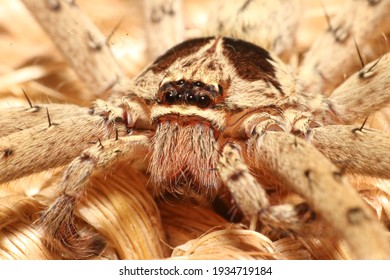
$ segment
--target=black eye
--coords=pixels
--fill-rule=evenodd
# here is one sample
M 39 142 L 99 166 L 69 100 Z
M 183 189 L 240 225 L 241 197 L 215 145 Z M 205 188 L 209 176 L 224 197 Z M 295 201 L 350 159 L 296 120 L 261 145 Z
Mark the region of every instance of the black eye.
M 194 86 L 197 87 L 203 87 L 204 85 L 205 84 L 200 81 L 196 81 L 195 83 L 194 81 Z
M 186 91 L 185 94 L 185 98 L 186 102 L 190 105 L 195 105 L 197 103 L 196 96 L 195 94 L 190 91 Z
M 197 98 L 197 106 L 201 108 L 205 108 L 209 106 L 211 102 L 211 100 L 209 96 L 204 94 L 199 94 Z
M 184 84 L 186 82 L 183 80 L 178 80 L 177 82 L 176 80 L 176 85 L 180 85 L 179 86 Z
M 165 93 L 164 98 L 166 103 L 171 105 L 175 103 L 176 99 L 177 92 L 175 91 L 169 91 Z

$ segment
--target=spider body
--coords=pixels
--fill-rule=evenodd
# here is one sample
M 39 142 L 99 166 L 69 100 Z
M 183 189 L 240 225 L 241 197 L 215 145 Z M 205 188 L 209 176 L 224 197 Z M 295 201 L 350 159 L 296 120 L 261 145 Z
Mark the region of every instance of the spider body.
M 357 193 L 345 174 L 390 179 L 390 140 L 387 134 L 365 129 L 365 122 L 357 127 L 348 125 L 380 109 L 390 102 L 388 91 L 390 77 L 388 53 L 362 67 L 341 85 L 326 80 L 338 74 L 331 73 L 339 64 L 328 64 L 327 60 L 310 53 L 299 70 L 295 71 L 270 52 L 253 43 L 223 35 L 230 29 L 227 19 L 220 18 L 216 25 L 219 36 L 202 37 L 185 41 L 170 49 L 158 58 L 134 79 L 121 76 L 117 67 L 107 76 L 92 75 L 95 81 L 112 81 L 113 72 L 120 76 L 108 86 L 102 82 L 105 90 L 109 89 L 111 95 L 107 100 L 97 99 L 90 110 L 72 105 L 32 105 L 27 109 L 9 109 L 6 118 L 1 118 L 0 159 L 0 182 L 6 182 L 33 173 L 60 166 L 66 166 L 60 179 L 54 184 L 59 192 L 36 223 L 47 246 L 54 249 L 63 258 L 87 258 L 101 253 L 106 246 L 105 240 L 98 235 L 91 233 L 88 227 L 82 228 L 73 215 L 89 186 L 95 170 L 106 171 L 124 162 L 129 173 L 141 165 L 149 184 L 157 195 L 172 193 L 181 197 L 213 197 L 229 192 L 233 201 L 230 206 L 237 205 L 245 218 L 244 222 L 259 220 L 261 225 L 287 234 L 317 234 L 311 229 L 312 223 L 320 222 L 332 228 L 325 230 L 348 242 L 354 258 L 390 258 L 390 247 L 386 231 Z M 251 13 L 264 7 L 263 28 L 267 31 L 274 15 L 277 22 L 289 18 L 287 32 L 270 32 L 266 46 L 287 57 L 291 33 L 296 27 L 297 17 L 289 17 L 284 8 L 297 1 L 252 1 L 234 1 L 230 7 L 236 17 L 232 24 L 239 32 L 231 32 L 232 36 L 249 38 L 252 31 L 258 29 L 250 22 L 258 15 Z M 72 50 L 84 50 L 76 53 L 94 54 L 89 59 L 99 65 L 116 65 L 111 59 L 106 63 L 108 48 L 97 42 L 91 31 L 85 32 L 76 28 L 78 36 L 88 34 L 87 43 L 77 47 L 78 40 L 69 42 L 71 50 L 65 49 L 64 53 L 76 64 L 81 62 L 71 56 Z M 346 24 L 340 19 L 323 33 L 324 42 L 331 41 L 340 54 L 340 64 L 346 56 L 343 52 L 351 43 L 350 31 L 340 40 L 338 31 L 358 26 L 361 21 Z M 388 25 L 384 19 L 390 6 L 386 1 L 349 1 L 353 8 L 368 12 L 368 18 L 382 24 L 385 31 Z M 59 15 L 68 11 L 77 12 L 74 2 L 59 1 L 61 7 L 43 14 L 41 21 L 55 21 Z M 40 17 L 45 3 L 24 0 L 27 6 Z M 299 201 L 284 200 L 283 193 L 298 193 Z M 174 17 L 176 12 L 165 13 L 167 7 L 160 3 L 163 16 Z M 153 16 L 151 24 L 158 24 L 164 20 Z M 23 116 L 30 121 L 12 124 Z M 364 34 L 370 33 L 367 24 L 362 29 Z M 315 48 L 328 50 L 328 45 L 321 46 Z M 53 154 L 53 147 L 62 147 Z M 331 91 L 328 97 L 322 92 Z M 73 26 L 67 20 L 65 26 Z
M 149 170 L 152 178 L 160 192 L 169 189 L 174 192 L 189 193 L 188 189 L 196 189 L 195 193 L 215 193 L 221 184 L 217 170 L 218 155 L 225 142 L 232 141 L 243 142 L 245 136 L 238 131 L 233 132 L 232 126 L 237 128 L 237 122 L 241 124 L 248 117 L 273 111 L 274 118 L 283 118 L 283 110 L 290 109 L 308 110 L 307 101 L 293 88 L 294 76 L 278 59 L 262 48 L 250 43 L 225 37 L 208 37 L 189 40 L 174 47 L 159 58 L 135 80 L 134 94 L 145 99 L 150 105 L 151 122 L 157 127 L 151 146 L 153 150 Z M 279 125 L 283 126 L 286 130 L 294 126 L 286 121 L 280 119 Z M 229 135 L 224 135 L 227 128 Z M 180 190 L 184 186 L 187 190 Z

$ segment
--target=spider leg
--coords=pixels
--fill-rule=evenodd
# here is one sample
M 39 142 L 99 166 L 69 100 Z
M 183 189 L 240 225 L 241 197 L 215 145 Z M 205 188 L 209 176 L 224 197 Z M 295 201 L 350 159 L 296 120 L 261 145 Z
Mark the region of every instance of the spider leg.
M 362 117 L 365 117 L 382 108 L 390 103 L 390 96 L 389 92 L 390 84 L 390 53 L 387 53 L 375 61 L 368 64 L 333 91 L 332 95 L 329 98 L 329 109 L 335 114 L 338 121 L 342 121 L 344 123 L 350 124 Z
M 77 259 L 78 258 L 86 258 L 100 253 L 105 248 L 105 243 L 101 237 L 84 231 L 80 231 L 75 227 L 73 213 L 77 204 L 85 193 L 89 185 L 91 175 L 95 171 L 110 168 L 120 161 L 127 160 L 134 160 L 138 158 L 143 158 L 147 152 L 146 149 L 148 145 L 148 137 L 141 135 L 134 135 L 116 139 L 107 140 L 86 150 L 78 157 L 71 162 L 65 171 L 58 185 L 60 194 L 54 202 L 43 214 L 39 221 L 39 226 L 43 234 L 49 245 L 63 254 L 67 258 Z
M 312 144 L 319 150 L 337 166 L 343 171 L 382 178 L 390 179 L 390 137 L 387 135 L 374 130 L 365 129 L 354 126 L 338 125 L 332 125 L 321 127 L 313 128 L 309 133 L 307 138 L 308 142 Z
M 268 174 L 273 174 L 278 183 L 299 194 L 306 200 L 310 207 L 324 219 L 334 230 L 336 234 L 346 241 L 354 257 L 360 259 L 390 259 L 390 245 L 385 230 L 358 194 L 337 168 L 320 152 L 311 145 L 295 136 L 288 133 L 268 131 L 261 134 L 249 135 L 247 150 L 248 161 L 253 163 L 255 167 L 263 170 Z
M 148 113 L 144 107 L 136 101 L 122 99 L 117 106 L 99 99 L 95 101 L 91 110 L 77 106 L 56 104 L 38 105 L 27 110 L 21 109 L 10 109 L 9 115 L 0 121 L 8 124 L 3 132 L 5 136 L 0 138 L 0 167 L 2 171 L 0 175 L 0 183 L 19 178 L 30 174 L 65 165 L 80 154 L 84 150 L 94 144 L 108 139 L 127 135 L 129 129 L 133 128 L 136 122 L 145 129 L 149 128 Z M 9 126 L 9 119 L 18 121 L 14 124 Z M 55 114 L 50 114 L 52 109 Z
M 0 174 L 0 182 L 4 182 L 34 173 L 61 166 L 68 163 L 77 156 L 84 150 L 93 144 L 113 136 L 112 130 L 107 128 L 101 116 L 84 115 L 60 120 L 51 117 L 50 121 L 46 120 L 46 123 L 34 126 L 30 128 L 17 132 L 11 134 L 7 136 L 0 138 L 0 168 L 2 172 Z
M 244 0 L 238 1 L 225 1 L 220 3 L 209 15 L 209 23 L 204 33 L 214 35 L 219 35 L 242 39 L 256 44 L 276 54 L 277 56 L 287 60 L 291 53 L 295 43 L 295 32 L 297 28 L 301 14 L 300 1 L 292 0 L 294 1 L 278 0 L 274 1 L 260 0 L 254 0 L 250 1 Z
M 367 54 L 366 61 L 370 61 L 383 54 L 385 47 L 378 49 L 378 42 L 383 42 L 383 34 L 389 34 L 390 30 L 390 26 L 388 18 L 390 11 L 390 1 L 358 1 L 350 0 L 345 3 L 343 8 L 338 11 L 336 15 L 329 20 L 328 29 L 323 31 L 306 54 L 299 71 L 299 75 L 301 83 L 305 92 L 330 94 L 336 87 L 344 81 L 344 77 L 350 75 L 358 70 L 361 64 L 355 50 L 357 45 L 359 49 L 364 49 L 364 53 Z
M 78 6 L 75 1 L 65 1 L 61 0 L 48 2 L 44 1 L 23 0 L 24 5 L 26 6 L 46 31 L 88 89 L 95 94 L 99 95 L 115 85 L 117 81 L 125 79 L 125 75 L 121 69 L 113 56 L 105 38 L 93 23 L 81 10 Z M 72 36 L 63 36 L 59 34 L 72 34 Z
M 6 136 L 16 132 L 19 132 L 26 129 L 31 128 L 37 125 L 48 124 L 48 114 L 57 123 L 61 122 L 65 119 L 72 115 L 78 116 L 79 115 L 87 115 L 88 109 L 80 106 L 67 104 L 31 104 L 30 108 L 16 108 L 2 109 L 2 116 L 0 119 L 0 137 Z
M 230 191 L 234 199 L 247 218 L 251 218 L 259 215 L 259 209 L 264 209 L 270 207 L 270 204 L 267 195 L 265 191 L 251 174 L 248 168 L 245 164 L 241 156 L 241 150 L 238 145 L 231 143 L 227 143 L 223 148 L 219 161 L 218 168 L 221 179 Z
M 181 0 L 166 1 L 164 0 L 145 0 L 143 3 L 143 8 L 145 20 L 145 30 L 149 59 L 152 60 L 161 55 L 168 49 L 184 40 L 183 8 Z
M 283 131 L 292 133 L 296 135 L 305 135 L 309 128 L 317 125 L 311 113 L 299 111 L 295 109 L 287 109 L 282 112 L 279 112 L 271 114 L 266 112 L 254 113 L 246 118 L 243 122 L 241 126 L 234 131 L 238 131 L 238 135 L 244 138 L 249 135 L 260 135 L 268 131 Z
M 231 143 L 227 143 L 223 148 L 219 161 L 218 168 L 222 182 L 227 186 L 235 202 L 248 220 L 259 219 L 262 223 L 275 228 L 279 228 L 284 230 L 288 224 L 290 229 L 294 228 L 299 229 L 302 225 L 311 220 L 312 216 L 308 207 L 303 204 L 294 205 L 290 204 L 271 206 L 268 196 L 264 189 L 251 173 L 244 161 L 241 155 L 241 148 L 237 144 Z

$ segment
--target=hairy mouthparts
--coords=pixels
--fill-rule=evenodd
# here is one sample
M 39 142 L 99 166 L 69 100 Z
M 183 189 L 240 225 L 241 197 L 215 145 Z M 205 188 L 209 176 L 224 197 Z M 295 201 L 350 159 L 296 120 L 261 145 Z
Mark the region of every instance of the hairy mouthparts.
M 149 169 L 151 175 L 151 179 L 158 187 L 158 192 L 164 193 L 165 191 L 180 194 L 186 196 L 204 195 L 205 189 L 211 197 L 215 193 L 220 183 L 216 170 L 216 165 L 218 157 L 218 145 L 215 139 L 211 128 L 200 124 L 183 126 L 166 122 L 158 125 L 155 136 L 152 141 L 152 154 Z

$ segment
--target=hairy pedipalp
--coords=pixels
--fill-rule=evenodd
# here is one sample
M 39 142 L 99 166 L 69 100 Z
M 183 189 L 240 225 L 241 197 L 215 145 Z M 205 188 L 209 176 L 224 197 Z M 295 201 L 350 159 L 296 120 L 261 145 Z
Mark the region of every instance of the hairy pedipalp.
M 187 194 L 191 189 L 196 193 L 201 193 L 214 194 L 219 184 L 219 176 L 213 171 L 216 167 L 216 163 L 218 159 L 218 146 L 211 128 L 203 124 L 189 125 L 181 125 L 167 121 L 157 125 L 157 131 L 152 141 L 152 149 L 151 160 L 149 166 L 149 171 L 151 175 L 151 180 L 154 184 L 156 193 L 162 193 L 167 192 Z

